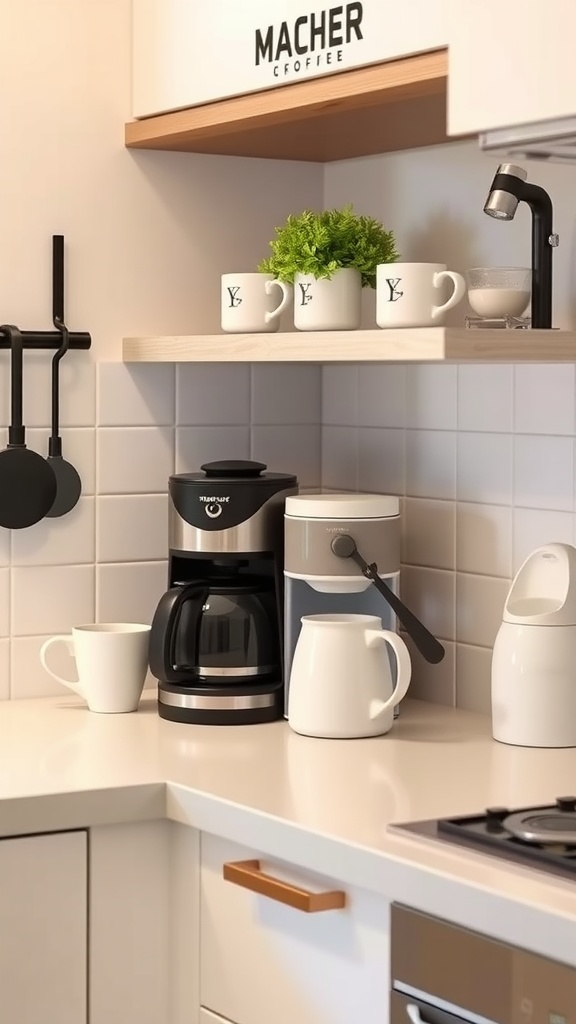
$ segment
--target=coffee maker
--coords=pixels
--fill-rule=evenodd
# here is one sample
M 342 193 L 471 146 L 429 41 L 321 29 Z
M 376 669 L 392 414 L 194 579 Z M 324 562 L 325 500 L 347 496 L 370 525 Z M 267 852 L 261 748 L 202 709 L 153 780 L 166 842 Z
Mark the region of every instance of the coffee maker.
M 160 717 L 174 721 L 198 724 L 252 724 L 275 720 L 283 714 L 283 516 L 286 497 L 297 494 L 298 482 L 294 475 L 268 472 L 264 463 L 235 461 L 205 463 L 197 473 L 173 475 L 169 481 L 169 589 L 161 599 L 153 619 L 150 640 L 150 669 L 158 681 L 158 706 Z
M 397 615 L 352 559 L 339 557 L 334 550 L 334 539 L 344 535 L 353 537 L 360 551 L 364 551 L 377 563 L 379 575 L 394 593 L 398 593 L 400 566 L 400 514 L 398 497 L 378 494 L 328 494 L 299 495 L 287 497 L 285 513 L 285 671 L 286 676 L 285 709 L 287 713 L 290 671 L 303 616 L 330 613 L 346 613 L 379 616 L 385 629 L 397 631 Z

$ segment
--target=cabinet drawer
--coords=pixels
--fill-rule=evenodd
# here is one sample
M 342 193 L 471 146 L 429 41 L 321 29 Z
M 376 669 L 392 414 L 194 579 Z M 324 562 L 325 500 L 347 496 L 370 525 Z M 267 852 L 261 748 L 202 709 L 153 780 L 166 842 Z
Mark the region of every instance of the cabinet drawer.
M 266 896 L 223 878 L 224 864 L 258 860 L 261 871 L 281 882 L 280 895 L 285 885 L 317 894 L 344 890 L 337 880 L 313 874 L 277 861 L 271 862 L 260 853 L 204 833 L 201 842 L 201 935 L 200 1000 L 203 1008 L 239 1024 L 307 1024 L 349 1024 L 353 1019 L 368 1024 L 382 1024 L 388 1002 L 388 901 L 367 891 L 346 887 L 344 908 L 307 912 L 277 901 L 277 886 L 265 882 Z M 260 886 L 261 878 L 257 875 L 255 885 Z
M 233 1024 L 233 1022 L 227 1020 L 219 1015 L 215 1014 L 208 1010 L 202 1007 L 199 1013 L 199 1024 Z

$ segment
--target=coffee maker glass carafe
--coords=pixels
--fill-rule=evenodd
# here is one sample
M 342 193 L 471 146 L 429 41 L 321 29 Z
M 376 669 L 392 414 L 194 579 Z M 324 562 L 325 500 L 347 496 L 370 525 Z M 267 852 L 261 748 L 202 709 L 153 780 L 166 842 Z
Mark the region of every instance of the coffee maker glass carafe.
M 151 659 L 165 682 L 190 686 L 197 682 L 219 685 L 241 684 L 249 679 L 255 682 L 262 682 L 281 671 L 281 661 L 274 578 L 239 575 L 222 579 L 200 580 L 169 590 L 163 597 L 157 609 L 152 641 L 156 648 L 151 651 Z

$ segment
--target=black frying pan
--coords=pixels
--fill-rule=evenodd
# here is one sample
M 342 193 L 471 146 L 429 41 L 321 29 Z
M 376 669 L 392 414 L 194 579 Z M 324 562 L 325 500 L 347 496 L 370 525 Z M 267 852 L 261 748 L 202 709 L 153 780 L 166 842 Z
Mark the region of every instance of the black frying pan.
M 64 321 L 64 237 L 56 234 L 53 238 L 53 322 L 56 329 L 60 332 L 62 341 L 52 360 L 52 420 L 47 459 L 56 479 L 56 495 L 51 508 L 47 513 L 48 518 L 57 518 L 65 515 L 75 507 L 81 495 L 81 479 L 75 467 L 62 457 L 62 442 L 59 432 L 59 371 L 60 361 L 69 349 L 69 333 Z
M 26 448 L 22 409 L 23 401 L 23 346 L 20 331 L 14 325 L 2 325 L 0 333 L 9 338 L 11 351 L 11 421 L 8 434 L 8 447 L 0 452 L 0 526 L 12 529 L 20 529 L 32 526 L 45 517 L 53 504 L 56 494 L 56 480 L 50 465 L 38 454 Z

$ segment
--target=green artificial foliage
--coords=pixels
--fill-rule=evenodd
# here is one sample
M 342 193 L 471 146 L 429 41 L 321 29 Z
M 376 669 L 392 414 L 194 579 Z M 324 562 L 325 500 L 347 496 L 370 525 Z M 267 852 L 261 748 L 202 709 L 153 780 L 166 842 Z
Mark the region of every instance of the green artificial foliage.
M 289 215 L 284 225 L 275 229 L 277 235 L 270 243 L 272 253 L 258 265 L 258 272 L 270 273 L 284 283 L 293 283 L 296 273 L 311 274 L 318 278 L 331 278 L 336 271 L 343 268 L 353 268 L 361 272 L 362 286 L 376 288 L 376 268 L 379 264 L 395 262 L 399 257 L 392 231 L 386 231 L 380 222 L 370 217 L 354 214 L 351 204 L 344 208 L 317 212 L 306 210 L 297 215 Z

